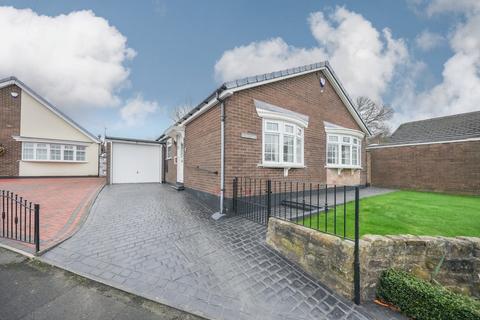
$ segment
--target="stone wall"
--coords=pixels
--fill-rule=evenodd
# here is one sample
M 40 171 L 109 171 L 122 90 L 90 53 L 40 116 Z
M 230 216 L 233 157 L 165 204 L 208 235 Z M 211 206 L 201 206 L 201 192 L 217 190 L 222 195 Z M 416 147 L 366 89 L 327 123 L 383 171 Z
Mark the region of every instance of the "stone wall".
M 275 218 L 270 218 L 269 221 L 266 241 L 268 245 L 280 253 L 288 259 L 301 267 L 309 274 L 323 283 L 336 292 L 348 298 L 353 298 L 353 260 L 354 246 L 353 241 L 343 240 L 338 237 L 326 234 L 282 220 Z
M 361 290 L 363 300 L 371 300 L 375 295 L 376 285 L 381 272 L 389 268 L 396 268 L 410 272 L 423 279 L 430 280 L 437 266 L 440 265 L 439 272 L 433 279 L 454 291 L 474 296 L 480 297 L 480 238 L 457 237 L 453 238 L 403 235 L 399 236 L 379 236 L 367 235 L 360 240 Z M 349 299 L 353 299 L 353 259 L 354 245 L 352 241 L 345 240 L 288 222 L 274 218 L 270 218 L 267 235 L 267 244 L 333 290 Z
M 393 236 L 381 236 L 367 235 L 361 239 L 361 285 L 364 290 L 364 297 L 374 297 L 377 281 L 382 271 L 392 267 L 410 272 L 423 279 L 430 280 L 435 273 L 435 269 L 439 265 L 439 273 L 433 278 L 439 283 L 453 291 L 473 296 L 480 297 L 480 238 L 459 237 L 453 238 L 405 235 Z

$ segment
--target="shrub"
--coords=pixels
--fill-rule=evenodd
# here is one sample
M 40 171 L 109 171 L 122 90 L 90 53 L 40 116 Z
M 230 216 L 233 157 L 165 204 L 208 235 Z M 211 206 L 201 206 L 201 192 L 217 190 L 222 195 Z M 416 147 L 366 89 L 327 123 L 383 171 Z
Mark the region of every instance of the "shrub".
M 377 290 L 377 297 L 382 300 L 391 304 L 399 308 L 401 312 L 408 316 L 418 320 L 480 320 L 480 302 L 469 297 L 452 292 L 443 287 L 417 278 L 406 272 L 390 269 L 382 272 Z

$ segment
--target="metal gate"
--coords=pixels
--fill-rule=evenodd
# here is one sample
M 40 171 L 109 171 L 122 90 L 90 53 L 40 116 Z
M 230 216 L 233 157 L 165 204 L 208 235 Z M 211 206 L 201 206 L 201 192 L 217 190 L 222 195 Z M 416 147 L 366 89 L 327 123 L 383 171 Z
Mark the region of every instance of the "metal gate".
M 39 214 L 40 208 L 39 204 L 33 204 L 14 193 L 6 190 L 1 190 L 1 209 L 2 207 L 0 234 L 1 237 L 23 242 L 33 244 L 35 244 L 35 250 L 37 253 L 40 249 L 40 239 Z

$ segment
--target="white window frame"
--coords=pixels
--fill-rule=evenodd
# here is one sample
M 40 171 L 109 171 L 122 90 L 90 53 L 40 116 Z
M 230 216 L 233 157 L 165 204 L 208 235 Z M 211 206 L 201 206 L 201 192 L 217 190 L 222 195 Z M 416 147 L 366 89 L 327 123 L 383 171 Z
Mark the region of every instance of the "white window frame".
M 363 137 L 361 138 L 357 135 L 346 134 L 336 133 L 327 133 L 326 146 L 326 153 L 325 157 L 326 161 L 326 168 L 349 169 L 362 169 L 362 145 Z M 337 146 L 337 150 L 336 163 L 329 163 L 328 153 L 329 145 L 333 145 Z M 343 156 L 342 147 L 348 147 L 350 151 L 349 152 L 348 163 L 343 165 Z M 357 147 L 357 163 L 358 164 L 354 165 L 352 160 L 353 152 L 352 153 L 353 147 Z M 349 142 L 345 142 L 343 138 L 349 139 Z M 335 136 L 337 141 L 332 141 Z M 355 140 L 358 143 L 354 143 Z
M 305 128 L 300 126 L 294 122 L 283 120 L 264 118 L 262 120 L 262 166 L 267 167 L 292 168 L 304 168 L 304 162 Z M 279 140 L 278 157 L 278 161 L 267 161 L 265 158 L 265 134 L 278 134 Z M 293 162 L 284 161 L 284 144 L 285 136 L 293 136 Z M 301 142 L 301 162 L 296 162 L 297 158 L 297 138 L 300 138 Z M 273 123 L 278 125 L 278 131 L 267 130 L 267 123 Z M 293 126 L 293 134 L 286 131 L 285 126 Z
M 35 162 L 53 162 L 76 163 L 87 163 L 87 146 L 81 146 L 70 144 L 50 143 L 44 142 L 22 141 L 22 161 Z M 37 159 L 37 153 L 38 145 L 45 145 L 47 150 L 46 159 Z M 51 153 L 51 146 L 53 145 L 60 146 L 60 159 L 52 159 Z M 25 158 L 25 145 L 32 145 L 33 149 L 33 158 Z M 64 153 L 67 146 L 72 148 L 73 154 L 73 160 L 65 160 Z M 78 160 L 77 155 L 77 147 L 83 148 L 84 160 Z
M 173 147 L 172 149 L 173 143 L 173 142 L 171 138 L 167 140 L 166 145 L 166 160 L 168 160 L 172 159 L 173 151 Z

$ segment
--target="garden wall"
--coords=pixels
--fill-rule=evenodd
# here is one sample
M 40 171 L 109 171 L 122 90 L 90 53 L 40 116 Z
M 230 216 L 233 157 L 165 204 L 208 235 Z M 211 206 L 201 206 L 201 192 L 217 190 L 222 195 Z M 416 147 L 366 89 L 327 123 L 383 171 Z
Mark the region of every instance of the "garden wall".
M 363 300 L 370 300 L 375 297 L 376 284 L 382 271 L 392 267 L 410 272 L 421 278 L 430 280 L 438 265 L 440 271 L 434 278 L 439 283 L 455 291 L 474 296 L 480 297 L 480 238 L 473 238 L 461 237 L 453 238 L 420 236 L 379 236 L 367 235 L 360 240 L 361 290 Z M 270 217 L 267 235 L 267 244 L 287 258 L 301 267 L 309 274 L 338 293 L 349 299 L 353 299 L 353 255 L 354 245 L 352 241 L 345 240 L 288 222 Z

